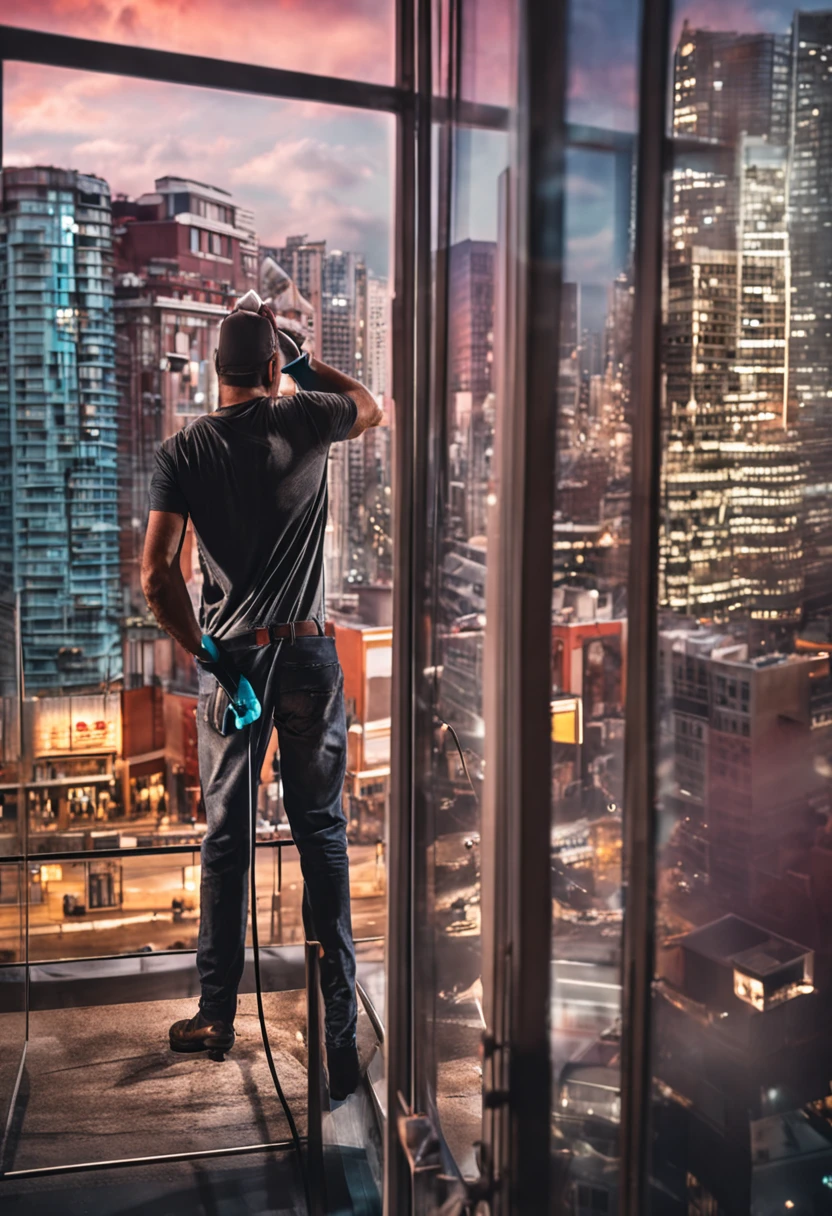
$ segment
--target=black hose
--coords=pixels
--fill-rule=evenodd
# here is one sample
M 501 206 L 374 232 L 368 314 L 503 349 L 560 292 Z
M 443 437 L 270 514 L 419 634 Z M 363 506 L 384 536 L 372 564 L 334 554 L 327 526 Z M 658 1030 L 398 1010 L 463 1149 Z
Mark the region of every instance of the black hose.
M 264 1015 L 259 954 L 259 938 L 257 922 L 256 869 L 256 807 L 253 757 L 252 726 L 248 726 L 248 781 L 250 824 L 250 881 L 253 958 L 258 1015 L 265 1054 L 276 1092 L 284 1111 L 290 1130 L 296 1153 L 304 1191 L 307 1212 L 311 1214 L 312 1210 L 309 1183 L 300 1140 L 295 1121 L 279 1080 L 271 1049 Z

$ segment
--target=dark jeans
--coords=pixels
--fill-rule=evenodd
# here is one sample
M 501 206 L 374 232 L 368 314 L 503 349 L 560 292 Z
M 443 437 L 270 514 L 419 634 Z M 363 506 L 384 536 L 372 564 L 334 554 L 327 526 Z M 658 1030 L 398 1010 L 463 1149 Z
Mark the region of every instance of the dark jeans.
M 309 635 L 234 655 L 236 666 L 248 677 L 262 704 L 262 716 L 251 728 L 223 737 L 212 723 L 221 697 L 214 677 L 200 669 L 197 717 L 200 773 L 208 826 L 202 846 L 201 913 L 197 958 L 202 993 L 200 1007 L 204 1016 L 233 1022 L 237 1005 L 237 991 L 243 970 L 248 901 L 249 834 L 248 763 L 248 730 L 252 731 L 255 781 L 259 776 L 274 722 L 278 731 L 284 804 L 298 851 L 304 880 L 303 917 L 307 939 L 320 941 L 324 951 L 320 969 L 326 1016 L 326 1045 L 343 1046 L 354 1041 L 356 1024 L 355 961 L 351 927 L 346 822 L 340 801 L 346 766 L 346 730 L 342 673 L 333 638 Z

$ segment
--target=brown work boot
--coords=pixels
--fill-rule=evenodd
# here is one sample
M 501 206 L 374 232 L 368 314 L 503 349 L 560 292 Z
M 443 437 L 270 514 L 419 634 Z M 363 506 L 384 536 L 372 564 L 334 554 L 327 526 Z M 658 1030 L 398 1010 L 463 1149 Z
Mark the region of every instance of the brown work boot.
M 177 1021 L 170 1027 L 169 1034 L 170 1047 L 176 1053 L 191 1053 L 207 1050 L 211 1059 L 222 1060 L 225 1052 L 230 1050 L 235 1042 L 235 1032 L 232 1023 L 204 1018 L 200 1010 L 193 1018 Z

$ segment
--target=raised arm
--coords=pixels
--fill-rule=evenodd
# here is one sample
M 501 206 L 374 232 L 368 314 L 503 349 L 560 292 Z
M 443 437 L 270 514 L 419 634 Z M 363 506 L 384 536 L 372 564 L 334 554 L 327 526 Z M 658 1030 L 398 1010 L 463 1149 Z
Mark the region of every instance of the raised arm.
M 180 553 L 185 530 L 185 520 L 182 515 L 173 512 L 150 510 L 142 560 L 141 585 L 149 606 L 160 627 L 192 654 L 197 654 L 201 648 L 201 633 L 180 567 Z
M 297 360 L 297 365 L 303 372 L 302 376 L 298 373 L 300 387 L 315 391 L 332 392 L 348 395 L 355 403 L 358 410 L 355 425 L 346 437 L 350 439 L 358 437 L 365 430 L 379 425 L 383 419 L 383 411 L 367 388 L 357 380 L 307 354 L 301 358 L 294 336 L 285 329 L 278 329 L 281 348 L 290 361 L 285 368 L 289 376 L 293 375 L 291 361 Z
M 310 356 L 309 366 L 322 382 L 321 387 L 326 391 L 342 393 L 352 398 L 357 408 L 357 419 L 347 438 L 352 439 L 357 437 L 365 430 L 379 425 L 383 419 L 383 411 L 367 388 L 358 381 L 348 376 L 318 359 Z

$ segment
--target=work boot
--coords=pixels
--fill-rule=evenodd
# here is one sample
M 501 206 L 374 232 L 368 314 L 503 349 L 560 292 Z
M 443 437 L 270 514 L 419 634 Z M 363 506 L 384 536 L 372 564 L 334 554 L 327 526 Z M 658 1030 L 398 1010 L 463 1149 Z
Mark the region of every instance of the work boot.
M 169 1039 L 171 1050 L 180 1053 L 190 1053 L 207 1050 L 211 1059 L 222 1060 L 224 1053 L 232 1048 L 235 1042 L 235 1032 L 232 1023 L 204 1018 L 200 1010 L 194 1017 L 177 1021 L 169 1029 Z
M 356 1046 L 354 1042 L 345 1046 L 337 1047 L 327 1047 L 326 1052 L 330 1097 L 337 1101 L 341 1101 L 354 1092 L 358 1086 L 360 1078 L 360 1065 Z

